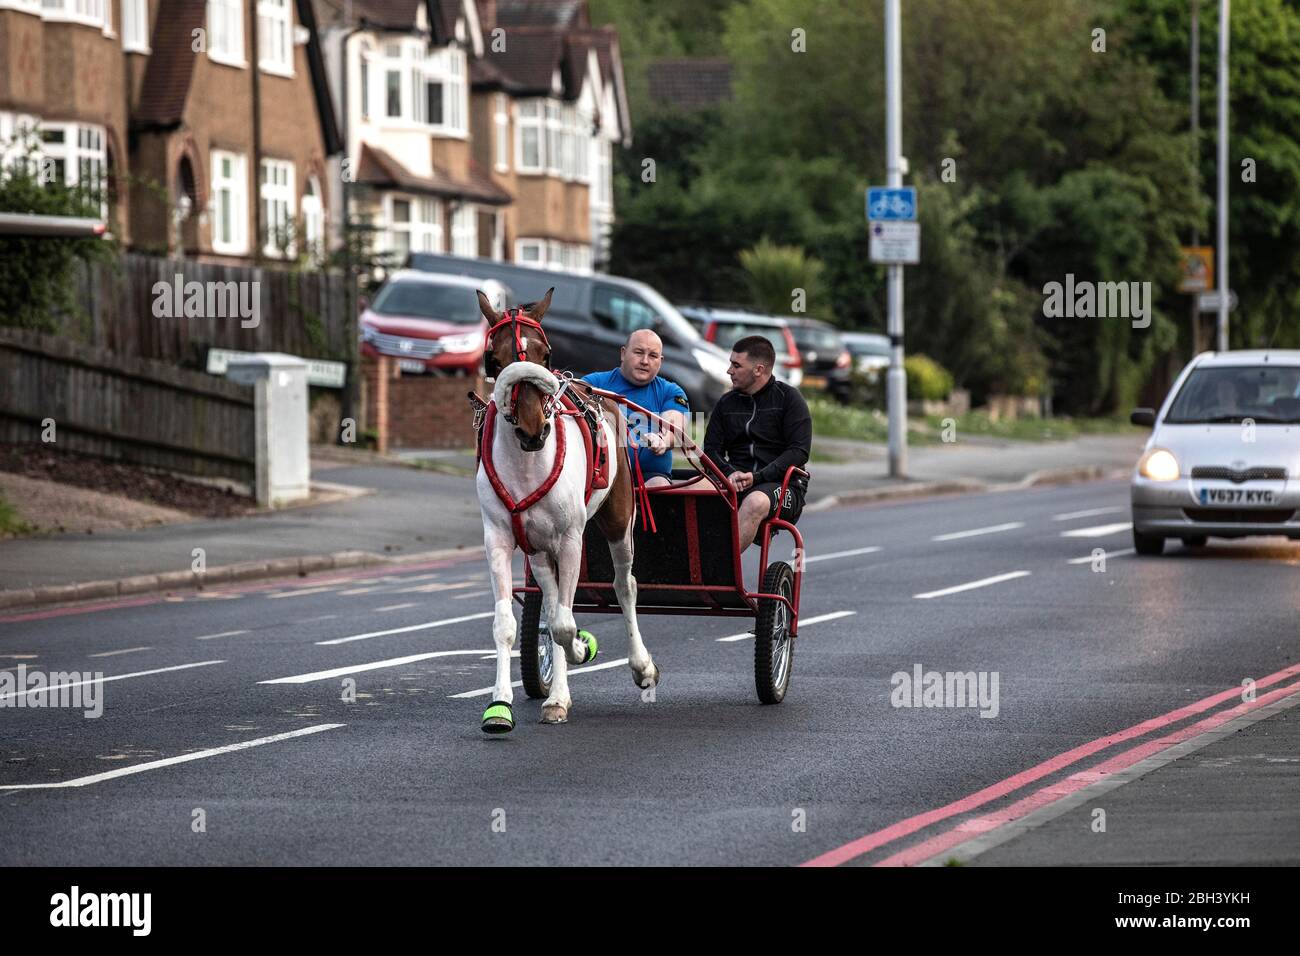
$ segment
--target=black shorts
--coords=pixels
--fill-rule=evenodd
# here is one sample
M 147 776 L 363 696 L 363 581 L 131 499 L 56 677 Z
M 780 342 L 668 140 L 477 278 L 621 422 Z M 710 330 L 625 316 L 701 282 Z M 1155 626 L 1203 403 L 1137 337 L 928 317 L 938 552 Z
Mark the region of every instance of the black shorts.
M 792 481 L 786 492 L 786 499 L 780 510 L 780 517 L 793 524 L 797 522 L 805 503 L 804 492 Z M 741 502 L 750 495 L 757 493 L 763 494 L 768 499 L 768 510 L 767 517 L 771 518 L 777 515 L 777 499 L 780 493 L 781 484 L 777 482 L 769 482 L 755 485 L 741 494 L 740 498 Z

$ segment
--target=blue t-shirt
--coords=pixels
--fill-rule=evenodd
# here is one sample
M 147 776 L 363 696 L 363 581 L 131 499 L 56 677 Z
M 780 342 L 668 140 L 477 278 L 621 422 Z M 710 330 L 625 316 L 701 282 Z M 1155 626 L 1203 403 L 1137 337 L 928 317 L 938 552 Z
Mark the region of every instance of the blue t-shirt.
M 588 374 L 581 379 L 596 387 L 620 394 L 632 402 L 658 415 L 673 410 L 689 417 L 689 404 L 684 390 L 673 381 L 657 376 L 645 386 L 634 385 L 623 376 L 619 368 Z M 649 448 L 639 447 L 638 455 L 643 477 L 655 474 L 671 478 L 672 462 L 672 449 L 656 455 Z M 643 421 L 644 417 L 630 409 L 626 409 L 633 441 L 640 442 L 643 435 L 659 431 L 657 424 L 652 421 Z

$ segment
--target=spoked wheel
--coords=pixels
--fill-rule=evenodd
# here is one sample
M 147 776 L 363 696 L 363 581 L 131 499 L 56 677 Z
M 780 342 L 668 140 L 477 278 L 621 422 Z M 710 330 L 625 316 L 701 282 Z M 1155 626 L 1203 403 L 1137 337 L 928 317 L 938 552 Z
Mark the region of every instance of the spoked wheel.
M 772 599 L 759 599 L 755 631 L 755 682 L 758 695 L 763 704 L 776 704 L 782 702 L 788 689 L 792 668 L 793 646 L 790 609 L 780 601 Z M 794 571 L 786 562 L 776 562 L 769 565 L 760 590 L 766 593 L 778 594 L 793 601 L 794 583 Z
M 547 622 L 542 619 L 542 596 L 539 592 L 525 595 L 520 632 L 520 664 L 523 686 L 528 697 L 534 699 L 544 699 L 550 696 L 553 671 L 553 644 Z M 536 586 L 530 575 L 528 586 Z

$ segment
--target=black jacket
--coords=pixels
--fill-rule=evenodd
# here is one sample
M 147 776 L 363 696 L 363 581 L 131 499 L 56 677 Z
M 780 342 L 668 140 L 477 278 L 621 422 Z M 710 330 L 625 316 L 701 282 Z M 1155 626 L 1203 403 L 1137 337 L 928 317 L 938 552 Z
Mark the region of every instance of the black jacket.
M 783 481 L 788 466 L 795 465 L 805 469 L 810 455 L 812 435 L 812 419 L 805 400 L 798 390 L 774 378 L 754 396 L 735 390 L 728 391 L 718 401 L 709 420 L 704 440 L 704 451 L 727 476 L 736 471 L 753 472 L 755 484 Z M 806 491 L 806 482 L 797 476 L 794 480 Z

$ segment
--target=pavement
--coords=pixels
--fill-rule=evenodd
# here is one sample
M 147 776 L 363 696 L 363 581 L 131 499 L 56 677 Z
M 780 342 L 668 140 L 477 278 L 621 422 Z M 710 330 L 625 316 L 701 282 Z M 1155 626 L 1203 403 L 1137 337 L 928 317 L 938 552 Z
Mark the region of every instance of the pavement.
M 370 564 L 440 551 L 481 548 L 483 527 L 473 486 L 474 458 L 471 451 L 407 451 L 387 458 L 336 449 L 314 450 L 312 482 L 362 492 L 335 502 L 223 520 L 186 522 L 145 529 L 82 534 L 59 534 L 0 541 L 0 608 L 63 602 L 75 597 L 105 597 L 284 573 L 288 569 L 331 570 L 370 555 Z M 1060 443 L 1026 443 L 970 438 L 954 444 L 913 448 L 908 481 L 887 477 L 887 454 L 882 446 L 847 442 L 834 443 L 838 452 L 855 456 L 851 462 L 814 465 L 808 505 L 811 510 L 884 496 L 970 490 L 1039 476 L 1045 479 L 1095 477 L 1130 469 L 1141 451 L 1140 436 L 1091 436 Z
M 492 606 L 482 556 L 456 555 L 400 568 L 364 569 L 0 615 L 0 669 L 104 673 L 100 718 L 75 707 L 16 708 L 0 687 L 0 863 L 7 865 L 381 864 L 878 865 L 1146 862 L 1300 865 L 1300 764 L 1295 760 L 1300 651 L 1296 633 L 1298 544 L 1251 538 L 1141 559 L 1130 552 L 1125 481 L 1096 482 L 846 506 L 803 515 L 807 567 L 790 695 L 777 707 L 757 703 L 746 619 L 641 616 L 641 629 L 664 679 L 649 699 L 632 685 L 619 618 L 580 614 L 578 623 L 600 634 L 601 660 L 572 672 L 573 711 L 566 726 L 538 726 L 540 704 L 515 691 L 516 730 L 492 739 L 478 729 L 493 684 Z M 946 675 L 971 675 L 971 697 Z M 1105 832 L 1083 832 L 1104 809 Z

